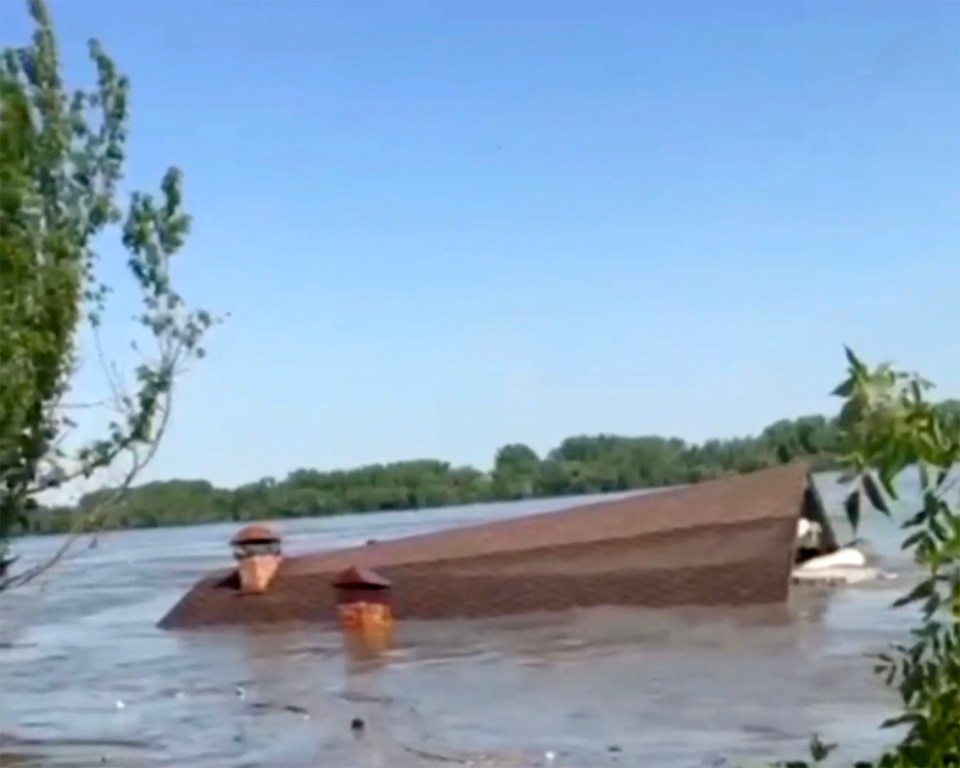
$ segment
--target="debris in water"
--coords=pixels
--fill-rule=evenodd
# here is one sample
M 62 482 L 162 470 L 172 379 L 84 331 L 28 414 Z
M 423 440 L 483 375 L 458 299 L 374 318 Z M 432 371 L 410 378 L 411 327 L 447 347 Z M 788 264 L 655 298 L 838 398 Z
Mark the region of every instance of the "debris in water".
M 238 697 L 242 699 L 246 697 L 246 693 L 245 689 L 241 686 L 235 686 L 235 693 Z
M 126 706 L 124 701 L 120 699 L 118 699 L 115 704 L 116 708 L 119 710 L 123 710 Z
M 552 764 L 555 759 L 556 755 L 553 751 L 548 751 L 543 754 L 545 758 L 548 763 Z
M 435 761 L 465 765 L 471 765 L 470 761 L 458 758 L 431 752 L 403 745 L 401 745 L 405 751 L 426 759 Z
M 365 723 L 363 719 L 358 717 L 354 717 L 351 721 L 350 727 L 355 736 L 361 735 L 365 727 Z

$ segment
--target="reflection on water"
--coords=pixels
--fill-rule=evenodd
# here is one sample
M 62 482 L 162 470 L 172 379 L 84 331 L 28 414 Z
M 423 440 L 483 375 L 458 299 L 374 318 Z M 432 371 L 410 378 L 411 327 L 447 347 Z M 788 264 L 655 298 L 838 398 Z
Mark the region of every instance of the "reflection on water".
M 603 609 L 553 616 L 478 622 L 398 623 L 394 646 L 381 661 L 346 657 L 338 630 L 320 627 L 164 633 L 154 625 L 203 571 L 227 564 L 232 525 L 196 528 L 106 534 L 97 549 L 80 551 L 47 585 L 3 596 L 0 630 L 0 727 L 5 751 L 44 755 L 43 765 L 92 765 L 106 755 L 113 765 L 222 767 L 387 766 L 430 765 L 474 759 L 477 765 L 537 765 L 552 751 L 554 766 L 701 766 L 723 755 L 754 759 L 798 755 L 813 730 L 841 743 L 852 754 L 869 754 L 883 742 L 876 727 L 891 702 L 861 656 L 901 635 L 911 616 L 887 610 L 904 579 L 830 593 L 796 593 L 784 609 L 717 614 L 703 611 L 655 612 Z M 299 552 L 552 508 L 557 502 L 540 502 L 290 522 L 281 525 L 288 551 Z M 897 553 L 895 524 L 872 517 L 865 532 L 887 568 L 906 572 L 908 566 Z M 53 549 L 57 541 L 37 538 L 16 544 L 25 562 Z M 360 739 L 348 727 L 355 716 L 367 724 Z M 838 500 L 830 479 L 822 481 L 828 501 Z

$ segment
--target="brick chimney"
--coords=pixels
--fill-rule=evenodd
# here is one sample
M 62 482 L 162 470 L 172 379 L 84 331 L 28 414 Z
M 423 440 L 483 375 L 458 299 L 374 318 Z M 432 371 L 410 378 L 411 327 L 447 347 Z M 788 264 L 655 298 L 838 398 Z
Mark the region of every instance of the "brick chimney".
M 341 628 L 346 631 L 348 646 L 352 655 L 363 656 L 383 654 L 390 646 L 392 640 L 393 618 L 391 603 L 391 582 L 371 569 L 352 567 L 339 574 L 333 582 Z

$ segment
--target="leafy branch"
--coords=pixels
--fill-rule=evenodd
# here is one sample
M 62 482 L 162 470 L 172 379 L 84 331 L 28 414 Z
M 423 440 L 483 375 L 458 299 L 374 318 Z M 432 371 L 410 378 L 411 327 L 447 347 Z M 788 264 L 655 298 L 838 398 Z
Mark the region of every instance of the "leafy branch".
M 960 511 L 951 495 L 956 488 L 960 451 L 960 423 L 925 398 L 932 385 L 918 375 L 895 370 L 887 363 L 871 369 L 847 348 L 848 375 L 832 394 L 844 399 L 840 420 L 845 452 L 843 462 L 847 469 L 843 479 L 851 488 L 843 505 L 854 531 L 859 526 L 862 511 L 870 508 L 889 517 L 900 500 L 895 480 L 909 470 L 918 472 L 921 492 L 920 507 L 902 523 L 902 549 L 912 554 L 924 577 L 892 605 L 895 609 L 912 608 L 917 611 L 917 626 L 911 630 L 909 639 L 874 657 L 874 671 L 900 695 L 900 713 L 884 722 L 882 728 L 904 728 L 902 739 L 875 761 L 856 763 L 857 768 L 954 768 L 960 765 Z M 830 752 L 821 750 L 812 755 L 815 763 L 822 762 Z M 807 762 L 786 763 L 792 768 L 806 768 Z
M 171 259 L 183 248 L 191 222 L 183 206 L 181 172 L 172 167 L 163 175 L 158 195 L 133 192 L 125 209 L 117 201 L 127 151 L 129 83 L 96 40 L 89 42 L 89 53 L 97 74 L 96 88 L 69 90 L 63 84 L 52 22 L 43 0 L 28 0 L 35 31 L 29 45 L 5 48 L 0 57 L 0 373 L 5 386 L 0 391 L 0 543 L 38 510 L 38 496 L 127 461 L 123 480 L 95 509 L 90 510 L 50 561 L 0 581 L 0 591 L 29 581 L 58 563 L 80 533 L 98 528 L 155 454 L 169 421 L 175 382 L 188 361 L 204 357 L 202 339 L 215 320 L 207 311 L 189 308 L 172 284 Z M 154 348 L 133 371 L 134 386 L 126 388 L 116 366 L 107 362 L 99 337 L 111 288 L 97 275 L 100 258 L 96 246 L 104 234 L 117 227 L 127 254 L 127 270 L 140 297 L 141 309 L 135 319 L 140 334 L 151 340 Z M 109 408 L 113 413 L 104 435 L 69 450 L 67 439 L 77 427 L 66 399 L 77 371 L 79 329 L 86 324 L 92 330 L 100 363 L 110 385 Z

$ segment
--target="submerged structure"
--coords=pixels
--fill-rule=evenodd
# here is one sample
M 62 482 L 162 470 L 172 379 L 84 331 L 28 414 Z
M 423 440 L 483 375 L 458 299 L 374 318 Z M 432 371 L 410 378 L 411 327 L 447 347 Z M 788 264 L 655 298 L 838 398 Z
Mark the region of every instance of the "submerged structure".
M 569 506 L 555 511 L 295 557 L 284 557 L 279 538 L 265 526 L 249 526 L 233 538 L 237 567 L 202 578 L 159 623 L 167 629 L 235 624 L 295 621 L 326 622 L 360 621 L 353 605 L 374 606 L 378 617 L 387 614 L 400 620 L 493 616 L 606 605 L 656 607 L 770 604 L 786 601 L 795 564 L 838 550 L 836 540 L 806 465 L 797 463 L 690 486 L 585 503 L 571 499 Z

